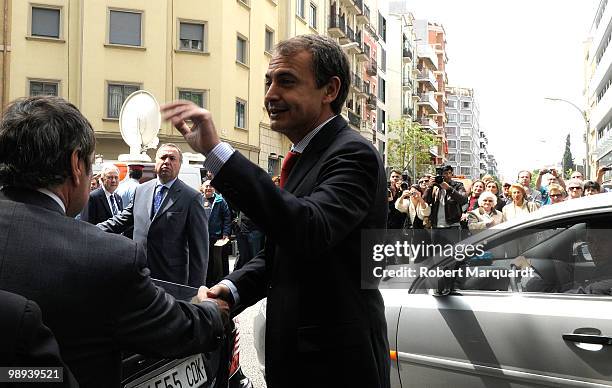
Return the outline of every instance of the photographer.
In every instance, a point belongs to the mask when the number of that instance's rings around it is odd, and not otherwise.
[[[436,169],[436,176],[433,182],[430,181],[429,185],[424,195],[424,199],[431,207],[431,215],[430,217],[432,228],[455,228],[459,229],[462,211],[462,207],[467,201],[465,189],[462,183],[451,179],[453,175],[453,170],[452,166],[448,165],[444,167]]]
[[[424,222],[431,213],[431,208],[423,199],[421,190],[418,184],[416,184],[411,186],[409,190],[404,190],[402,194],[395,203],[395,208],[402,213],[406,214],[403,229],[424,229]]]
[[[541,169],[538,174],[538,177],[535,184],[535,189],[541,193],[542,203],[544,205],[550,204],[549,193],[549,186],[553,184],[557,184],[564,189],[566,188],[562,175],[558,173],[556,169],[552,168],[553,169]],[[547,184],[546,186],[542,186],[543,175],[549,174],[547,178],[546,177]]]
[[[406,216],[406,214],[399,211],[395,208],[395,202],[399,199],[402,194],[402,191],[408,189],[407,183],[403,182],[401,172],[395,169],[391,171],[388,184],[388,209],[389,207],[387,223],[387,229],[402,229]]]

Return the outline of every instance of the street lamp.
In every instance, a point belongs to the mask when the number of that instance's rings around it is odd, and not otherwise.
[[[586,147],[585,162],[585,174],[588,180],[590,178],[590,174],[589,151],[589,144],[588,140],[590,123],[586,111],[583,110],[575,104],[570,101],[564,99],[558,98],[545,97],[546,100],[564,102],[572,106],[577,110],[578,110],[582,117],[585,123],[585,137],[584,139]]]

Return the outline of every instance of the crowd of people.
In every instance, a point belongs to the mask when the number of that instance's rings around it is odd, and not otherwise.
[[[415,184],[409,184],[400,171],[394,169],[390,171],[387,202],[389,206],[388,229],[467,229],[473,231],[485,229],[525,214],[535,212],[543,206],[553,205],[569,200],[601,193],[603,177],[612,168],[604,167],[598,169],[596,180],[584,180],[582,173],[574,170],[567,183],[556,169],[540,169],[534,184],[532,186],[532,173],[527,170],[519,171],[515,183],[505,182],[501,184],[490,175],[484,175],[481,179],[473,180],[467,189],[462,182],[453,178],[453,166],[446,166],[440,169],[441,175],[426,174],[420,177]]]

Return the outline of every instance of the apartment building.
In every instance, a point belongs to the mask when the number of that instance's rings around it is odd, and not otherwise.
[[[585,60],[585,89],[586,111],[589,122],[587,141],[589,151],[587,161],[590,167],[590,177],[594,178],[598,167],[612,165],[612,93],[608,92],[612,83],[612,48],[609,44],[612,40],[612,9],[609,5],[607,0],[601,0],[596,10],[586,49]],[[605,183],[612,181],[612,172],[607,172],[604,178]]]
[[[8,21],[5,28],[10,27],[10,60],[3,54],[3,102],[23,96],[49,94],[62,96],[77,105],[94,126],[97,138],[96,152],[109,161],[129,151],[120,136],[118,117],[122,104],[129,94],[140,89],[150,91],[160,103],[180,98],[191,100],[212,112],[221,137],[251,160],[273,174],[279,174],[283,156],[289,147],[288,139],[270,130],[264,104],[264,76],[275,44],[282,39],[304,33],[326,33],[329,13],[329,0],[296,0],[286,1],[264,0],[206,0],[157,1],[135,0],[41,0],[34,3],[8,0]],[[159,134],[160,142],[174,142],[189,150],[179,133],[164,122]]]
[[[478,179],[481,174],[481,136],[486,149],[487,141],[484,132],[481,134],[479,122],[479,108],[475,94],[473,89],[469,88],[449,87],[445,89],[446,97],[446,113],[448,120],[445,129],[448,147],[448,162],[454,169],[456,175],[463,175],[472,179]],[[483,170],[487,170],[486,159],[486,155],[482,155],[485,162]]]

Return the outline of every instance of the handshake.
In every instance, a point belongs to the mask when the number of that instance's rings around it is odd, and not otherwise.
[[[218,284],[209,289],[205,286],[201,286],[198,291],[197,295],[193,297],[192,302],[195,303],[201,303],[208,301],[215,303],[220,313],[223,324],[226,329],[230,324],[230,308],[234,303],[233,297],[229,288],[223,284]]]

